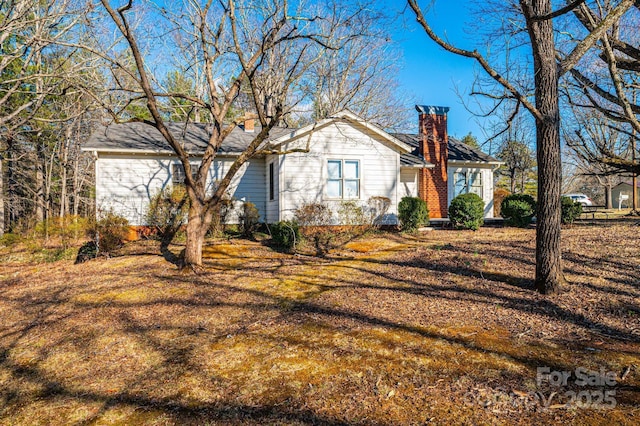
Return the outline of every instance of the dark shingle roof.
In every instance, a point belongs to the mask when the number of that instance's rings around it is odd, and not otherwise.
[[[125,150],[154,151],[171,151],[170,147],[161,134],[156,128],[144,123],[133,122],[129,123],[111,124],[107,126],[102,126],[93,132],[87,143],[82,147],[86,150],[120,151]],[[207,145],[209,136],[208,124],[200,123],[191,123],[187,126],[183,123],[167,123],[168,128],[190,153],[202,153]],[[244,151],[261,129],[257,125],[254,132],[245,132],[242,127],[236,127],[225,140],[219,152],[236,153]],[[276,127],[271,130],[269,140],[275,139],[292,131],[292,129]]]
[[[412,153],[400,153],[400,163],[401,167],[429,167],[433,165],[425,161],[419,156]]]
[[[84,150],[121,151],[172,152],[171,148],[157,129],[147,124],[137,122],[103,125],[95,131],[84,146]],[[172,133],[183,145],[189,153],[203,153],[209,138],[208,124],[202,123],[192,123],[188,124],[171,122],[166,125]],[[453,138],[449,138],[448,161],[485,162],[497,162],[498,160]],[[261,129],[257,125],[254,132],[245,132],[242,127],[236,127],[225,140],[220,150],[221,153],[238,153],[244,151]],[[409,153],[402,153],[400,158],[401,166],[408,167],[430,166],[423,159],[419,152],[419,135],[398,133],[391,135],[414,149]],[[276,127],[271,130],[267,141],[275,140],[295,130],[290,128]]]
[[[473,148],[454,138],[449,137],[448,150],[448,161],[473,162],[498,162],[498,160],[483,152],[478,149]],[[413,147],[411,154],[420,158],[421,158],[419,151],[420,136],[415,134],[393,134],[394,137],[407,144]]]

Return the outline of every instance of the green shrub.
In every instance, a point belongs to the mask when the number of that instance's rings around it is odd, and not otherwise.
[[[156,229],[160,238],[164,240],[171,240],[186,221],[188,215],[189,205],[189,199],[185,187],[181,185],[164,188],[154,195],[151,199],[145,216],[145,220],[147,225]]]
[[[18,243],[22,240],[22,238],[19,234],[13,233],[6,233],[0,237],[0,246],[10,247]]]
[[[448,213],[450,221],[456,229],[468,229],[477,230],[484,222],[484,202],[477,194],[471,193],[467,193],[465,194],[461,194],[453,199],[449,207]]]
[[[561,197],[561,220],[563,224],[570,224],[574,222],[582,213],[582,204],[575,202],[569,197]]]
[[[239,218],[240,219],[241,231],[245,236],[250,238],[257,229],[258,228],[260,215],[258,210],[254,204],[250,202],[243,202],[243,211]]]
[[[403,197],[398,205],[398,215],[403,231],[412,232],[416,231],[420,226],[428,225],[429,221],[429,213],[425,201],[417,197]]]
[[[90,230],[89,235],[96,243],[98,249],[98,253],[106,254],[108,255],[114,252],[124,246],[124,242],[129,234],[129,224],[127,219],[117,215],[113,212],[109,212],[96,222],[94,227]]]
[[[294,221],[282,221],[268,226],[270,230],[273,243],[281,249],[288,251],[293,251],[301,239],[298,223]]]
[[[510,225],[523,228],[528,226],[536,212],[536,202],[529,194],[513,194],[504,198],[501,205],[501,214],[503,218],[505,218],[507,224]]]
[[[88,241],[80,247],[76,255],[75,264],[83,263],[89,260],[97,257],[98,251],[95,241]]]

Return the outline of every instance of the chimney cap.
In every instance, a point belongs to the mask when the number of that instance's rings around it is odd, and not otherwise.
[[[421,105],[415,105],[416,110],[420,113],[422,114],[435,115],[444,115],[451,109],[448,107],[439,106]]]

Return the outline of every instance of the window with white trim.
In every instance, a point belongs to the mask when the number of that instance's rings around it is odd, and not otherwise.
[[[181,163],[172,163],[172,168],[171,172],[172,176],[172,185],[184,185],[185,183],[186,176],[183,164]],[[190,163],[191,167],[192,176],[194,179],[196,178],[199,165],[198,163]]]
[[[454,172],[454,192],[453,197],[466,193],[474,193],[483,198],[483,194],[482,171],[477,171],[466,170],[462,171]]]
[[[337,199],[358,199],[360,196],[360,164],[359,160],[328,160],[327,165],[327,177],[326,194],[328,198]]]

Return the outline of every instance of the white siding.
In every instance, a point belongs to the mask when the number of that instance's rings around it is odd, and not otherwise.
[[[454,192],[454,173],[459,172],[479,172],[482,174],[483,194],[482,198],[485,204],[484,214],[486,218],[494,218],[493,209],[494,205],[493,196],[494,190],[493,171],[488,164],[486,167],[477,166],[469,167],[462,167],[455,164],[448,164],[448,203],[450,204],[453,198]]]
[[[165,156],[119,155],[105,155],[101,154],[96,161],[96,205],[98,213],[110,210],[127,218],[132,225],[144,225],[144,219],[150,199],[163,188],[171,184],[172,164],[178,163],[178,159]],[[264,175],[264,159],[255,159],[243,166],[233,179],[229,188],[229,195],[238,200],[243,199],[254,203],[262,216],[265,212]],[[208,180],[210,186],[222,177],[234,160],[227,158],[214,161]],[[237,212],[229,216],[229,222],[237,221]],[[198,162],[198,158],[193,158],[192,162]]]
[[[266,187],[265,185],[266,215],[265,222],[270,223],[275,223],[281,220],[279,214],[280,206],[280,177],[281,169],[280,164],[283,159],[283,156],[279,156],[271,155],[266,158],[265,165]],[[274,167],[274,200],[269,200],[269,184],[268,180],[269,168],[269,163],[273,163]]]
[[[361,205],[365,205],[370,197],[378,196],[390,198],[391,202],[388,221],[395,223],[397,210],[400,174],[398,151],[390,146],[378,136],[366,130],[344,122],[333,122],[327,126],[316,130],[309,136],[305,136],[287,145],[284,149],[299,148],[306,148],[308,143],[309,152],[288,154],[281,158],[281,215],[281,219],[292,219],[296,208],[306,203],[326,203],[335,214],[343,201],[329,198],[326,193],[327,171],[327,163],[328,159],[343,160],[358,160],[360,164],[360,198],[356,202]],[[335,223],[338,223],[337,212],[334,216]]]
[[[406,197],[418,197],[418,182],[419,168],[406,168],[401,170],[400,175],[400,179],[399,198]]]

